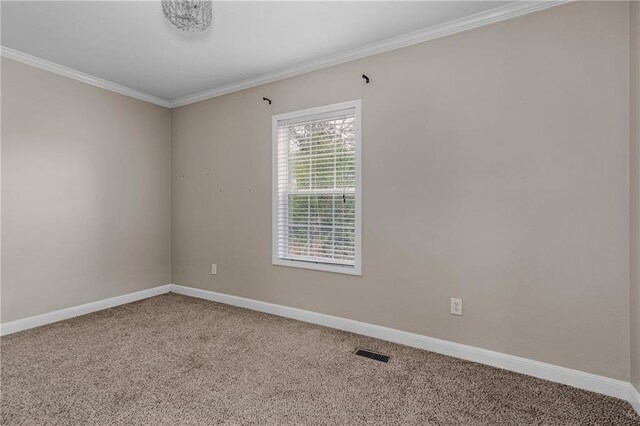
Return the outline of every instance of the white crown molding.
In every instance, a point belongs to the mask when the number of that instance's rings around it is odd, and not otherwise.
[[[526,0],[506,5],[473,15],[430,27],[351,50],[270,73],[226,85],[191,95],[170,100],[170,108],[182,106],[269,83],[285,79],[381,53],[413,45],[434,39],[495,23],[568,3],[575,0],[530,1]]]
[[[629,401],[633,405],[631,392],[632,386],[627,382],[533,360],[466,345],[357,321],[241,297],[173,284],[169,286],[171,292],[249,309],[367,336],[488,365],[606,395]],[[637,404],[633,406],[640,413],[640,408]]]
[[[55,63],[0,45],[0,56],[13,60],[44,70],[70,78],[88,84],[134,98],[164,107],[169,108],[171,103],[167,100],[163,99],[117,84]]]
[[[0,324],[0,335],[2,336],[60,321],[94,312],[125,304],[144,299],[166,293],[170,292],[170,285],[168,284],[140,291],[72,307],[5,323]]]

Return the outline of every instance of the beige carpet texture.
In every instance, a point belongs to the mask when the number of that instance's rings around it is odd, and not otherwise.
[[[1,420],[3,425],[421,425],[640,425],[640,419],[627,402],[512,372],[333,329],[184,296],[167,294],[19,333],[1,338]],[[354,355],[357,346],[392,356],[388,364]]]

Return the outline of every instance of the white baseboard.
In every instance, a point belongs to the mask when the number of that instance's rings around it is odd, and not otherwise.
[[[6,335],[59,321],[79,316],[136,301],[170,292],[170,284],[160,286],[119,296],[55,311],[22,319],[0,324],[0,335]]]
[[[640,393],[633,385],[629,384],[629,390],[628,401],[633,407],[638,414],[640,414]]]
[[[11,322],[0,324],[0,335],[6,335],[128,303],[170,292],[213,301],[289,318],[351,332],[438,353],[484,364],[623,399],[628,401],[640,415],[640,394],[630,383],[593,374],[475,347],[348,319],[241,297],[173,284],[168,284],[149,289],[64,309]]]
[[[398,330],[362,322],[246,298],[178,285],[170,284],[170,292],[245,308],[364,335],[384,340],[492,366],[603,394],[630,401],[630,384],[627,382],[511,355]],[[637,403],[634,408],[640,413]]]

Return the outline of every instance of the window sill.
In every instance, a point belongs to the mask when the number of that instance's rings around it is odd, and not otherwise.
[[[279,259],[273,259],[272,264],[276,266],[281,266],[313,270],[358,276],[362,276],[361,267],[358,265],[352,268],[334,265],[314,263],[310,262]]]

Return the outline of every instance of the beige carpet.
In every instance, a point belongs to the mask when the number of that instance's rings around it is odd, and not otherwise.
[[[624,401],[461,360],[309,324],[183,296],[168,294],[1,338],[1,424],[14,425],[212,425],[216,424],[313,425],[640,425],[640,419]],[[393,357],[388,364],[352,355],[356,346],[378,350]]]

